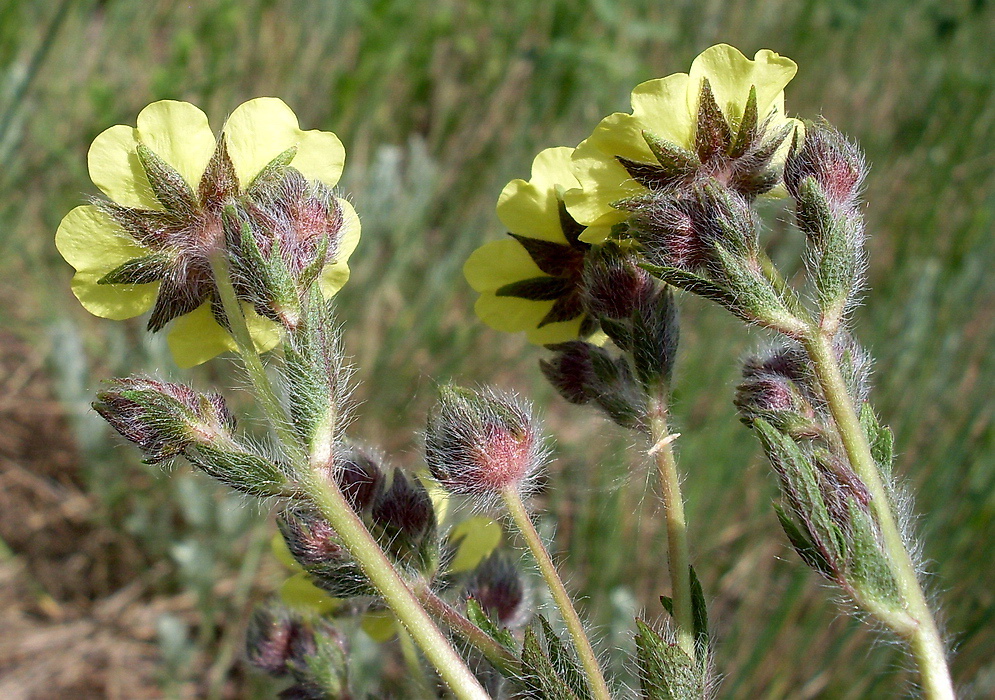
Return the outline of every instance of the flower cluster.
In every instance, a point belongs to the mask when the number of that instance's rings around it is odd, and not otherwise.
[[[169,345],[180,366],[196,365],[234,347],[218,297],[211,256],[224,253],[242,280],[265,275],[274,295],[249,294],[247,284],[240,285],[249,329],[258,350],[266,350],[278,343],[289,312],[272,279],[281,276],[305,285],[316,279],[325,297],[335,294],[349,277],[347,262],[359,239],[359,220],[349,202],[331,193],[342,172],[345,152],[339,139],[330,132],[300,130],[296,115],[278,98],[258,98],[242,104],[229,116],[217,140],[205,114],[191,103],[165,100],[148,105],[138,116],[136,127],[117,125],[99,134],[88,151],[90,177],[107,198],[73,209],[61,222],[56,237],[57,249],[76,270],[72,287],[83,306],[94,315],[123,320],[151,310],[148,327],[153,333],[170,324]],[[275,270],[273,258],[279,256],[282,270]]]
[[[613,300],[613,294],[590,293],[591,276],[582,274],[590,259],[605,242],[635,240],[661,212],[688,219],[695,210],[693,194],[714,184],[747,201],[761,194],[780,194],[784,162],[798,121],[784,114],[784,88],[797,71],[794,62],[768,50],[760,50],[751,61],[730,45],[713,46],[694,59],[690,71],[642,83],[631,93],[632,112],[609,115],[576,149],[556,148],[543,151],[534,161],[531,181],[514,180],[506,186],[498,202],[497,212],[512,239],[485,244],[470,257],[463,272],[479,296],[476,313],[490,326],[508,332],[526,331],[529,342],[549,345],[587,338],[598,330],[602,310],[631,305],[631,299]],[[689,225],[685,240],[670,243],[687,257],[705,256]]]

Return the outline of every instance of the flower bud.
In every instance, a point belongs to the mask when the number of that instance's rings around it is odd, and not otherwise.
[[[246,650],[248,661],[265,672],[275,676],[282,676],[289,672],[289,668],[295,656],[314,648],[313,630],[300,619],[281,606],[272,605],[258,607],[249,622],[246,638]]]
[[[542,466],[547,456],[537,424],[528,407],[512,395],[488,389],[480,393],[454,386],[447,386],[440,389],[439,401],[430,413],[426,435],[426,461],[433,475],[441,484],[454,493],[479,496],[496,494],[508,488],[518,488]]]
[[[646,292],[647,287],[652,289],[655,285],[650,275],[635,264],[634,257],[625,253],[617,244],[610,242],[588,254],[585,262],[584,285],[586,293],[585,305],[593,316],[614,319],[625,319],[630,317],[637,302]]]
[[[364,447],[353,445],[340,446],[336,449],[334,473],[336,482],[353,509],[360,513],[369,509],[383,490],[384,482],[384,474],[380,466],[382,459],[378,454]]]
[[[402,471],[394,469],[390,487],[381,491],[374,503],[371,513],[371,531],[381,545],[391,556],[394,561],[402,565],[412,567],[423,575],[430,578],[437,572],[442,556],[435,510],[427,490],[417,479],[409,479]]]
[[[594,371],[592,354],[605,352],[600,348],[584,341],[569,341],[569,342],[548,346],[555,353],[550,360],[540,360],[540,369],[546,378],[564,399],[573,404],[586,404],[594,398],[597,387],[597,377]]]
[[[802,143],[797,135],[785,165],[784,181],[792,197],[799,199],[803,197],[802,186],[811,177],[821,190],[830,206],[837,210],[849,210],[855,208],[860,188],[867,170],[864,157],[858,146],[848,140],[839,132],[825,124],[807,123]]]
[[[158,381],[144,376],[113,380],[110,389],[99,393],[92,407],[124,437],[139,446],[145,454],[147,463],[157,463],[185,453],[192,446],[201,445],[218,447],[232,443],[231,433],[234,428],[234,419],[221,396],[217,394],[201,394],[184,385]]]
[[[499,552],[495,552],[481,562],[472,574],[465,587],[465,597],[474,599],[491,617],[503,627],[514,628],[524,625],[529,614],[528,596],[521,574],[511,559]]]
[[[279,516],[277,524],[291,554],[304,568],[339,561],[348,556],[331,524],[317,513],[301,509],[288,509]]]

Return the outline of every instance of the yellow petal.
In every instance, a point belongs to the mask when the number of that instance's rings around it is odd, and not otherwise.
[[[530,183],[541,189],[554,191],[558,189],[566,190],[576,186],[576,182],[571,167],[571,158],[574,149],[567,147],[556,147],[543,150],[535,157],[532,166]]]
[[[350,203],[346,200],[339,198],[338,201],[343,211],[343,230],[335,260],[324,268],[319,282],[323,295],[327,298],[334,296],[346,283],[350,276],[350,269],[346,263],[359,244],[361,228],[359,217]]]
[[[457,551],[449,567],[449,573],[455,573],[469,571],[477,567],[480,562],[492,553],[502,540],[502,529],[499,523],[485,516],[476,516],[464,520],[452,528],[448,536],[449,542],[458,543]]]
[[[109,198],[122,205],[136,208],[160,210],[162,206],[155,197],[137,155],[138,137],[138,130],[124,125],[117,125],[105,130],[96,137],[90,147],[87,158],[89,175],[92,181]]]
[[[475,307],[475,311],[482,321],[496,330],[512,333],[535,329],[553,306],[553,301],[534,301],[513,297],[498,297],[492,293],[486,292],[478,298]]]
[[[508,183],[500,195],[497,206],[498,217],[509,231],[521,235],[539,239],[565,243],[559,211],[559,198],[564,190],[575,188],[578,184],[571,168],[571,155],[574,150],[566,147],[544,149],[533,161],[531,181],[527,182],[518,178]]]
[[[463,267],[464,276],[475,291],[482,292],[492,291],[512,282],[544,275],[520,243],[510,238],[488,243],[475,250],[470,256]]]
[[[106,214],[93,205],[83,205],[73,209],[63,218],[56,233],[56,246],[63,258],[79,272],[99,273],[98,277],[114,269],[130,259],[146,255],[150,252],[139,245],[118,225]],[[109,289],[117,288],[121,285],[108,285]]]
[[[180,368],[187,368],[203,363],[224,352],[236,350],[236,344],[229,334],[215,321],[209,303],[204,303],[194,311],[173,321],[167,341],[174,358]],[[279,325],[258,315],[243,304],[249,330],[258,351],[265,352],[276,346],[280,341],[282,333]]]
[[[338,183],[343,170],[345,159],[345,150],[340,140],[334,133],[316,130],[298,132],[298,151],[291,165],[302,173],[307,179],[320,181],[330,187],[334,187]]]
[[[299,130],[297,115],[279,98],[264,97],[248,101],[236,108],[227,121],[223,130],[227,139],[229,151],[241,186],[246,187],[262,169],[277,156],[293,146],[299,149],[291,164],[300,170],[305,177],[319,180],[330,186],[337,184],[344,162],[344,150],[339,139],[329,132]]]
[[[595,245],[599,245],[607,241],[610,236],[612,228],[611,226],[588,226],[579,236],[579,240],[585,243]]]
[[[687,98],[689,110],[696,114],[701,85],[704,78],[708,79],[717,103],[730,123],[737,124],[741,118],[752,86],[756,87],[758,112],[761,118],[767,115],[779,95],[797,71],[797,65],[789,59],[766,49],[757,52],[753,61],[747,58],[739,51],[725,43],[708,48],[692,62]]]
[[[138,136],[141,141],[180,173],[195,192],[217,144],[206,115],[197,107],[187,102],[168,100],[153,102],[143,109],[137,117]]]
[[[692,138],[693,128],[692,113],[689,112],[686,97],[689,80],[688,74],[680,73],[642,83],[633,90],[631,97],[633,116],[643,129],[650,131],[655,135],[684,147],[690,147]],[[655,162],[651,155],[649,162]],[[645,141],[640,137],[639,142]]]
[[[136,285],[100,285],[96,282],[106,273],[77,272],[72,281],[72,291],[85,309],[96,316],[113,320],[121,320],[138,316],[152,307],[158,291],[159,283]]]
[[[567,210],[574,219],[585,226],[610,226],[625,220],[627,214],[613,207],[613,202],[647,192],[645,188],[635,181],[613,156],[603,151],[589,139],[578,146],[573,157],[573,167],[581,187],[566,191],[563,197]]]
[[[560,343],[576,339],[580,337],[580,328],[583,318],[583,316],[569,321],[548,324],[540,328],[534,328],[528,331],[526,335],[527,340],[532,344],[541,345]]]

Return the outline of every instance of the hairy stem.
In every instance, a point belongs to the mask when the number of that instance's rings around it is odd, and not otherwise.
[[[577,653],[585,672],[594,697],[598,700],[610,700],[611,696],[598,660],[580,618],[548,552],[534,526],[518,490],[513,487],[507,487],[502,492],[502,497],[512,519],[522,535],[533,555],[559,609],[565,624],[573,640]]]
[[[667,387],[662,383],[651,392],[649,408],[649,423],[652,446],[649,453],[655,460],[658,472],[661,496],[663,500],[668,542],[668,562],[672,586],[673,618],[677,628],[677,639],[679,647],[692,659],[696,658],[692,599],[690,558],[685,515],[679,475],[673,449],[673,436],[669,432],[668,420]]]
[[[211,258],[212,268],[228,322],[253,386],[254,393],[295,465],[301,465],[301,486],[326,520],[330,523],[350,554],[359,564],[370,581],[449,687],[455,697],[465,700],[488,700],[489,696],[451,644],[419,602],[333,480],[323,478],[308,468],[309,462],[271,383],[250,335],[241,306],[231,282],[229,263],[220,251]]]
[[[461,636],[479,651],[496,667],[508,675],[515,676],[520,673],[520,665],[515,655],[499,643],[429,588],[426,582],[422,581],[414,585],[415,595],[426,610],[444,623],[448,628]]]
[[[870,505],[876,517],[890,565],[908,614],[913,624],[893,629],[908,642],[920,673],[924,696],[930,700],[951,700],[955,697],[942,640],[917,577],[916,570],[891,507],[887,487],[881,477],[842,375],[831,338],[825,331],[814,327],[804,343],[852,466],[871,494]],[[889,619],[881,619],[888,625]]]

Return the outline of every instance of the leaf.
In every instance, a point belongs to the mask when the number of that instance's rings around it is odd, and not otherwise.
[[[461,522],[452,529],[449,534],[450,543],[457,543],[457,551],[449,567],[449,573],[455,573],[472,570],[500,544],[502,537],[502,529],[500,524],[485,516],[476,516]]]
[[[836,576],[830,563],[819,549],[811,541],[802,530],[780,505],[775,504],[774,508],[779,521],[792,546],[806,564],[830,580],[835,580]]]
[[[689,566],[691,597],[692,618],[694,629],[696,652],[704,659],[708,648],[708,630],[707,607],[702,587],[693,567]]]
[[[694,273],[678,268],[666,266],[659,266],[645,263],[640,266],[654,276],[676,287],[715,302],[728,309],[738,316],[741,316],[735,294],[730,290],[714,282]]]
[[[891,480],[894,457],[894,433],[888,426],[881,425],[873,409],[869,403],[864,403],[861,408],[859,419],[869,444],[871,452],[885,483],[889,484]]]

